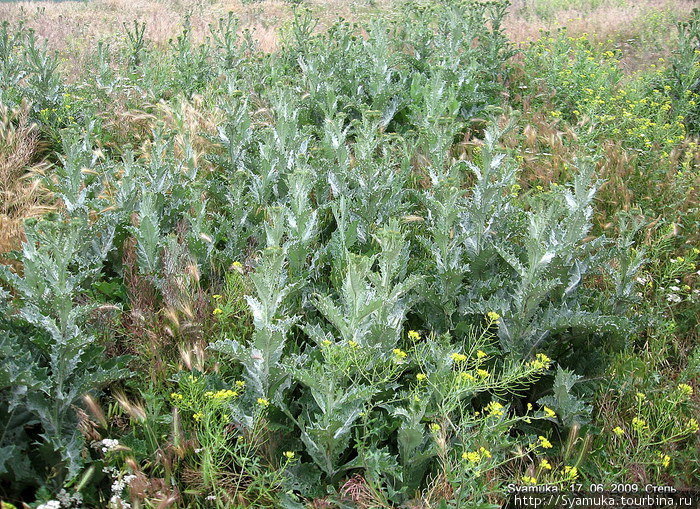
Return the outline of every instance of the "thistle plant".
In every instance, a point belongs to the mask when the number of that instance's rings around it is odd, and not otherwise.
[[[17,293],[20,299],[19,316],[36,330],[28,339],[25,348],[31,348],[36,369],[33,375],[41,380],[29,392],[21,379],[14,389],[13,406],[22,405],[37,418],[43,429],[42,441],[49,451],[58,455],[58,460],[53,469],[59,483],[77,476],[81,464],[82,437],[75,425],[76,417],[73,408],[84,394],[97,388],[112,380],[128,376],[119,358],[105,359],[97,338],[88,331],[87,322],[95,306],[89,304],[75,305],[74,300],[87,283],[98,275],[103,261],[110,248],[113,231],[91,232],[82,220],[73,219],[68,221],[44,221],[26,228],[27,239],[22,248],[23,274],[19,276],[3,266],[2,277]]]
[[[327,357],[324,353],[324,361],[307,359],[305,355],[297,358],[287,369],[294,378],[303,385],[314,403],[306,405],[301,415],[294,417],[287,407],[282,407],[300,430],[301,439],[314,462],[331,479],[344,470],[342,463],[350,442],[352,430],[372,396],[376,393],[377,389],[371,385],[349,383],[343,370],[333,362],[334,356]],[[350,344],[344,348],[356,348]],[[331,346],[323,344],[324,349]]]
[[[293,284],[288,284],[286,257],[284,252],[279,248],[269,248],[263,255],[259,272],[250,276],[256,292],[256,296],[247,296],[247,301],[252,313],[254,328],[250,341],[245,345],[235,338],[228,338],[214,342],[209,347],[227,355],[239,362],[244,370],[243,376],[247,386],[254,397],[270,400],[281,397],[282,392],[291,381],[280,365],[288,334],[296,321],[296,317],[287,315],[287,300],[295,288]]]
[[[376,255],[368,258],[346,253],[347,267],[345,275],[338,289],[340,299],[337,303],[330,295],[317,295],[313,303],[326,320],[330,322],[338,332],[341,340],[347,344],[351,343],[371,347],[378,346],[388,352],[397,346],[405,318],[413,302],[411,291],[420,283],[420,277],[416,275],[406,275],[405,266],[408,246],[395,221],[376,236],[382,250]],[[324,336],[316,326],[309,329],[317,341]],[[376,259],[379,268],[377,272],[371,271]]]
[[[312,174],[307,171],[298,171],[289,175],[287,180],[288,196],[289,202],[282,209],[280,220],[284,222],[284,230],[286,238],[283,246],[289,261],[289,270],[293,277],[300,277],[307,270],[314,270],[306,261],[312,256],[312,247],[318,241],[319,230],[318,211],[314,208],[310,197],[312,182]],[[279,245],[276,241],[275,245]]]

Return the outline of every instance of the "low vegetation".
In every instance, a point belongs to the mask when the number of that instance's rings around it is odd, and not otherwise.
[[[318,18],[315,4],[283,5],[286,16],[272,47],[264,47],[233,12],[203,25],[204,6],[184,14],[173,38],[154,42],[143,19],[131,20],[88,47],[50,51],[32,25],[55,9],[104,9],[106,4],[58,4],[34,15],[10,6],[0,28],[0,475],[0,505],[48,509],[90,507],[458,508],[499,506],[507,500],[506,484],[647,483],[689,488],[700,483],[698,420],[700,233],[700,11],[684,6],[550,0],[511,6],[501,1],[452,0],[353,6],[353,21]],[[596,15],[613,8],[630,11],[638,26],[634,41],[613,25],[589,35],[575,27],[544,32],[528,41],[513,34],[514,20],[553,29],[574,12]]]

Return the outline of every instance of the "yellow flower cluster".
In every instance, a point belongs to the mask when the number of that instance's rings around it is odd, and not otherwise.
[[[564,469],[564,474],[566,475],[567,479],[574,479],[578,477],[578,472],[577,467],[573,466],[565,466]]]
[[[240,394],[236,391],[228,389],[220,390],[215,392],[209,391],[206,392],[205,395],[207,397],[217,401],[222,401],[236,397]]]
[[[693,395],[693,389],[690,385],[681,383],[683,384],[678,384],[678,389],[683,396],[688,397]]]
[[[544,406],[543,409],[544,412],[546,417],[551,418],[556,418],[556,412],[555,412],[550,408],[546,406]]]
[[[456,362],[464,362],[467,360],[467,356],[463,354],[455,352],[451,354],[451,358]]]
[[[552,361],[549,357],[542,353],[536,354],[535,360],[531,361],[530,364],[531,367],[536,370],[544,370],[549,368]]]
[[[468,452],[466,451],[462,453],[462,459],[469,461],[471,463],[478,463],[484,459],[488,459],[492,457],[491,453],[487,448],[482,447],[477,451]]]
[[[487,318],[493,322],[495,323],[499,323],[498,322],[501,317],[499,314],[493,311],[491,311],[487,313]]]
[[[499,417],[504,415],[504,406],[498,402],[492,401],[485,407],[484,411],[488,413],[489,416]]]
[[[420,333],[414,330],[409,330],[408,333],[408,338],[415,341],[419,340],[421,336],[420,337]]]
[[[170,394],[170,396],[171,398],[176,401],[182,401],[184,398],[182,394],[175,392],[174,392]]]
[[[394,350],[393,348],[394,359],[396,362],[401,363],[407,358],[407,353],[399,348],[395,348]]]
[[[636,417],[632,419],[632,428],[636,430],[638,432],[640,432],[648,426],[647,422],[643,419]]]
[[[551,443],[547,438],[543,436],[538,436],[539,444],[542,448],[548,449],[553,447]]]
[[[670,118],[673,102],[671,87],[665,86],[663,90],[654,89],[649,97],[637,96],[614,84],[619,82],[619,57],[613,52],[607,51],[597,56],[591,51],[589,41],[569,38],[568,42],[563,39],[540,40],[535,47],[539,56],[549,59],[566,56],[558,60],[558,65],[553,66],[554,71],[550,78],[551,84],[555,89],[565,91],[563,98],[568,94],[573,101],[572,113],[579,119],[583,114],[602,129],[609,129],[612,134],[625,139],[626,144],[642,149],[648,149],[656,145],[660,146],[662,157],[668,157],[672,148],[686,137],[683,115],[677,115],[675,119]],[[699,96],[688,89],[685,93],[688,104],[693,105]],[[562,112],[555,110],[550,115],[558,119]],[[662,74],[663,68],[659,67],[656,72]],[[582,88],[584,82],[588,87]],[[652,68],[658,67],[653,63]]]
[[[463,459],[467,460],[472,463],[476,463],[480,461],[480,455],[476,452],[463,452],[462,457]]]
[[[262,407],[264,408],[269,406],[270,403],[268,399],[264,398],[258,398],[257,400],[257,404]]]

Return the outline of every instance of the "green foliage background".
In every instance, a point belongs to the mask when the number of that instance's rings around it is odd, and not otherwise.
[[[697,435],[698,317],[697,260],[698,101],[700,17],[680,24],[676,50],[668,64],[630,79],[621,72],[617,53],[583,38],[547,34],[518,54],[502,31],[506,3],[468,2],[410,3],[361,27],[342,21],[319,33],[308,10],[298,7],[279,51],[263,55],[230,15],[211,27],[205,44],[193,43],[189,21],[164,50],[148,46],[140,23],[125,27],[128,45],[118,52],[101,43],[83,73],[69,81],[62,76],[58,60],[21,24],[3,23],[0,33],[0,101],[12,109],[28,103],[52,164],[41,184],[51,192],[53,211],[25,223],[25,239],[13,265],[3,265],[0,328],[0,494],[9,501],[40,505],[57,499],[62,507],[309,507],[466,507],[500,504],[505,483],[654,482],[698,483]],[[527,131],[543,111],[546,120],[575,134],[560,147],[568,171],[549,181],[540,159],[526,158]],[[622,184],[603,171],[610,154],[632,162]]]

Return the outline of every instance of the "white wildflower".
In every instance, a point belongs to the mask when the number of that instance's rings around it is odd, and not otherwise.
[[[123,500],[117,495],[113,495],[110,499],[108,507],[111,509],[131,509],[131,504]]]
[[[102,440],[99,444],[101,445],[101,449],[103,453],[107,453],[112,451],[116,449],[119,445],[119,441],[115,439],[111,439],[107,438]]]
[[[82,494],[78,492],[72,493],[67,492],[64,488],[58,493],[57,498],[60,503],[60,506],[64,508],[81,507],[83,500]]]
[[[57,500],[50,500],[38,506],[37,509],[60,509],[61,505],[61,503]]]
[[[676,294],[670,294],[666,296],[668,302],[677,303],[681,302],[682,300],[680,296]]]

